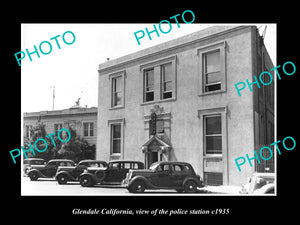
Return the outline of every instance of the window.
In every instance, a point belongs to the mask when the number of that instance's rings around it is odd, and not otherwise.
[[[217,115],[213,115],[207,116],[204,117],[204,134],[205,150],[205,154],[222,154],[222,135],[221,120],[221,116],[222,115],[218,114]]]
[[[177,55],[173,55],[167,57],[158,59],[154,61],[148,62],[144,64],[140,65],[140,68],[142,79],[141,79],[143,87],[142,99],[143,103],[149,104],[162,101],[171,101],[176,100],[177,69],[176,70],[177,62]]]
[[[198,61],[199,85],[199,93],[198,91],[199,96],[203,96],[213,94],[217,94],[221,92],[226,92],[226,51],[227,41],[220,41],[222,42],[213,43],[202,47],[197,49]]]
[[[112,125],[111,126],[111,140],[112,138],[111,142],[112,146],[111,148],[112,154],[120,154],[121,152],[121,124],[114,124]]]
[[[162,94],[161,98],[163,99],[172,98],[172,64],[170,63],[161,66],[161,84]]]
[[[94,123],[90,122],[92,123],[83,123],[84,129],[84,136],[94,136]]]
[[[182,165],[173,165],[173,171],[176,172],[182,172],[184,170]]]
[[[62,130],[62,124],[54,124],[54,130],[56,134],[61,128]]]
[[[144,71],[144,102],[153,101],[154,99],[154,68],[147,70]]]
[[[124,69],[123,71],[119,71],[115,73],[109,74],[110,90],[111,99],[110,100],[110,110],[116,110],[125,107],[125,100],[124,102],[125,94],[125,84],[126,72]]]
[[[32,128],[32,125],[26,125],[26,131],[25,136],[29,138],[31,137],[31,132],[30,132]]]
[[[121,79],[122,77],[120,76],[118,77],[116,77],[112,78],[112,107],[118,106],[122,105],[122,96]]]
[[[203,61],[204,59],[204,88],[205,92],[220,90],[221,88],[221,72],[220,55],[220,51],[214,51],[216,52],[212,52],[204,54]]]

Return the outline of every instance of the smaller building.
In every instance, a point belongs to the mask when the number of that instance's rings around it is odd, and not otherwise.
[[[45,129],[47,134],[53,133],[53,132],[57,133],[60,129],[66,127],[70,127],[76,131],[76,135],[84,138],[91,146],[96,145],[97,129],[96,130],[97,122],[97,107],[91,107],[89,108],[76,105],[70,108],[61,110],[46,111],[34,112],[25,112],[23,115],[23,131],[24,137],[30,137],[30,128],[40,119],[45,125]]]

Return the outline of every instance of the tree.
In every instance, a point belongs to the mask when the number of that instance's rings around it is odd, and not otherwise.
[[[34,124],[30,130],[30,138],[24,137],[24,149],[29,149],[30,147],[29,142],[33,146],[35,155],[30,151],[26,152],[27,158],[32,158],[30,157],[38,158],[42,158],[48,161],[51,159],[59,158],[70,159],[76,162],[85,159],[95,159],[95,149],[96,151],[95,145],[90,146],[87,141],[80,137],[76,137],[76,131],[69,125],[67,129],[71,132],[71,137],[69,141],[65,143],[61,142],[58,138],[57,134],[51,136],[53,137],[55,143],[55,147],[50,137],[46,137],[47,135],[45,128],[45,124],[39,120]],[[36,140],[41,138],[47,141],[47,148],[44,152],[40,152],[36,150],[34,144]],[[45,149],[45,143],[42,141],[38,141],[36,144],[38,149],[42,150]]]

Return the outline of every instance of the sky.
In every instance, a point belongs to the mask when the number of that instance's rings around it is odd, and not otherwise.
[[[26,49],[30,52],[34,52],[34,44],[38,49],[41,42],[48,41],[52,44],[52,50],[47,56],[40,53],[40,59],[35,52],[31,55],[32,62],[27,55],[21,62],[21,102],[22,112],[34,112],[47,110],[49,111],[53,109],[53,87],[55,86],[54,110],[66,109],[74,105],[78,98],[80,98],[80,106],[97,107],[98,97],[98,65],[107,61],[107,58],[113,59],[168,41],[206,28],[217,24],[181,24],[179,29],[176,24],[172,24],[172,29],[169,33],[165,34],[160,33],[160,37],[157,37],[155,33],[151,35],[153,40],[149,40],[146,36],[140,40],[141,44],[139,46],[133,34],[138,31],[153,28],[153,24],[58,24],[38,24],[21,24],[21,52]],[[220,25],[256,25],[259,29],[261,35],[266,25],[267,29],[264,42],[274,65],[276,65],[276,24],[222,24]],[[66,31],[72,31],[76,38],[73,44],[68,45],[63,42],[62,37]],[[66,42],[71,42],[73,38],[68,32],[65,36]],[[42,44],[42,50],[46,52],[50,51],[48,44]],[[56,42],[49,39],[59,35],[57,39],[61,49],[58,49]]]

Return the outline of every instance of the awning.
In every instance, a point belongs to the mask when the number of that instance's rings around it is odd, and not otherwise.
[[[164,153],[170,150],[171,148],[172,147],[168,144],[158,136],[156,135],[154,135],[146,141],[142,146],[141,148],[143,152],[143,153],[155,151],[159,151],[160,153]]]

